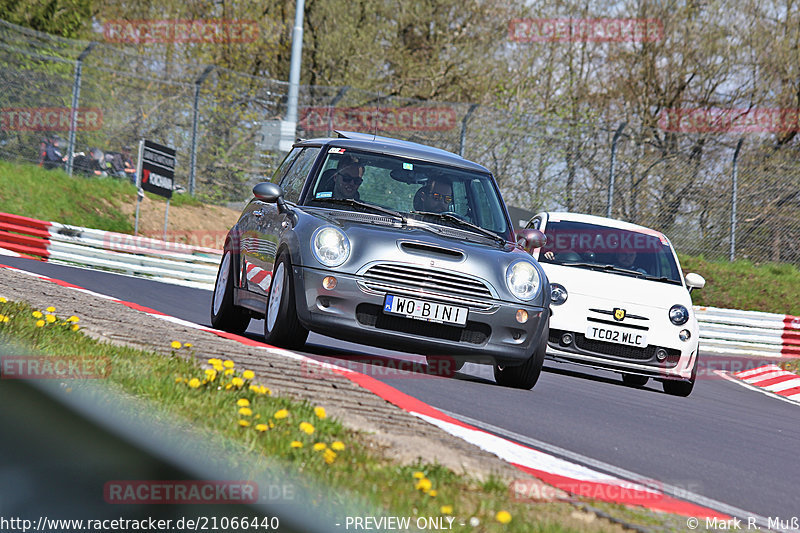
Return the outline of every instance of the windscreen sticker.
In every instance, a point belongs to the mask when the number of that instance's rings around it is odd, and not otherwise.
[[[315,198],[331,198],[333,193],[331,192],[333,191],[324,191],[316,193]]]
[[[346,152],[344,148],[333,147],[329,149],[328,153],[339,154]]]
[[[413,170],[413,164],[404,162],[403,165],[402,164],[404,170]]]

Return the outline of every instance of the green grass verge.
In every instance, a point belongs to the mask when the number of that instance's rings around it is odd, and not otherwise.
[[[109,368],[107,383],[113,388],[146,401],[154,413],[184,420],[187,427],[223,437],[233,444],[233,449],[258,461],[278,462],[313,482],[318,492],[317,505],[351,504],[355,501],[384,510],[384,516],[437,517],[455,516],[454,530],[475,531],[469,522],[474,518],[480,522],[481,531],[527,532],[604,531],[618,529],[607,522],[580,512],[570,503],[535,503],[514,501],[506,483],[494,477],[482,482],[437,464],[398,465],[382,454],[376,453],[365,436],[347,429],[337,420],[323,413],[324,407],[277,397],[251,383],[251,373],[223,361],[199,362],[193,348],[173,340],[172,357],[99,342],[79,333],[79,323],[58,317],[54,309],[37,311],[23,304],[0,301],[0,338],[22,349],[22,353],[41,353],[58,357],[80,357],[102,362],[95,368]],[[503,515],[499,511],[507,512],[511,522],[501,523]],[[618,514],[637,516],[621,507]],[[70,387],[80,387],[80,381],[74,380]]]
[[[71,177],[61,170],[46,170],[35,165],[0,161],[0,211],[61,223],[123,233],[132,233],[134,229],[133,221],[120,210],[122,205],[133,206],[136,200],[136,187],[126,180],[109,177],[92,177],[76,174]],[[170,201],[170,206],[201,205],[199,201],[186,194],[175,194]],[[164,198],[146,192],[149,199],[165,202]]]
[[[747,310],[755,310],[783,314],[800,315],[800,271],[795,265],[770,263],[754,264],[748,260],[724,261],[709,261],[702,257],[681,256],[680,260],[683,271],[700,273],[706,280],[705,288],[692,292],[693,302],[698,305]]]

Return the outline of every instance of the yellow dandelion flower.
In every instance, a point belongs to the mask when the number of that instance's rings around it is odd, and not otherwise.
[[[415,471],[412,475],[413,478],[417,479],[421,479],[425,477],[424,473],[420,471]]]
[[[73,331],[77,331],[81,328],[80,327],[78,324],[74,324],[69,328]]]
[[[337,455],[334,451],[330,449],[326,449],[323,453],[323,457],[324,459],[327,464],[332,464],[334,461]]]
[[[343,451],[345,448],[345,444],[340,441],[334,441],[331,445],[332,449],[338,452]]]
[[[313,450],[316,451],[322,451],[326,449],[327,445],[323,442],[318,442],[313,445]]]
[[[216,370],[212,369],[206,369],[205,371],[206,377],[207,375],[208,380],[213,382],[216,378],[217,374]]]
[[[72,315],[67,319],[67,323],[68,322],[76,323],[80,321],[79,317]]]
[[[423,478],[419,479],[414,488],[423,492],[423,493],[427,493],[431,488],[432,484],[429,479],[423,477]]]
[[[228,383],[225,387],[225,390],[229,390],[233,387],[232,384]]]
[[[269,428],[272,429],[275,427],[274,421],[270,419],[268,422]]]
[[[220,359],[216,358],[211,358],[207,360],[208,364],[213,365],[211,366],[222,365],[222,361]]]
[[[299,426],[299,429],[305,433],[309,435],[313,434],[315,430],[314,426],[311,424],[307,422],[301,422]]]
[[[39,311],[34,311],[32,314],[33,317],[39,319],[43,317],[43,314]]]
[[[252,415],[252,411],[250,408],[246,407],[242,407],[238,410],[238,414],[241,416],[250,416]]]
[[[239,398],[241,399],[237,400],[237,406],[242,407],[249,407],[250,405],[250,403],[248,399],[246,398]]]
[[[176,377],[175,379],[175,383],[179,383],[183,382],[183,378],[181,377]]]
[[[52,323],[56,322],[57,318],[53,315],[51,314],[49,314],[45,316],[45,319],[47,323]]]
[[[192,378],[188,383],[189,387],[194,388],[198,388],[201,384],[200,380],[197,378]]]
[[[244,379],[245,379],[249,380],[254,378],[255,376],[254,372],[250,370],[245,370],[242,375]]]
[[[10,317],[8,316],[4,316],[3,318],[3,322],[5,323],[9,322]]]
[[[223,362],[223,366],[226,368],[230,369],[234,368],[235,364],[232,360],[226,360]]]
[[[251,423],[250,422],[250,421],[243,419],[239,419],[238,421],[238,425],[242,427],[249,427]]]
[[[325,419],[327,416],[326,412],[324,408],[325,407],[318,406],[314,408],[314,414],[320,419]]]
[[[267,424],[260,423],[255,426],[255,429],[260,432],[264,432],[268,430],[268,428]]]
[[[180,349],[182,345],[179,341],[172,341],[170,345],[173,349]]]
[[[452,515],[453,513],[453,506],[451,505],[444,505],[440,507],[440,512],[441,514]]]
[[[266,395],[271,396],[272,394],[271,390],[265,386],[261,385],[259,388],[258,394],[262,395]]]
[[[282,419],[287,418],[289,414],[288,410],[284,409],[280,409],[273,415],[275,419]]]
[[[229,375],[233,375],[235,371],[232,369],[229,368],[224,370],[224,375],[228,376]]]
[[[295,440],[290,443],[290,447],[293,448],[301,448],[303,447],[303,443]]]
[[[428,495],[432,497],[436,497],[438,493],[435,489],[432,489],[428,491]]]
[[[45,325],[45,321],[43,320],[39,320],[35,323],[36,327],[43,327]]]
[[[191,343],[185,343],[184,342],[183,347],[185,347],[189,348],[193,346]]]
[[[7,303],[8,300],[4,297],[0,297],[0,303]]]
[[[242,387],[244,384],[244,380],[238,377],[234,377],[231,381],[232,385],[236,386],[237,387]]]
[[[510,513],[504,510],[503,510],[496,512],[495,519],[502,524],[508,524],[512,519]]]
[[[53,306],[48,306],[46,309],[47,312],[50,313],[54,313],[56,310],[57,309]]]
[[[224,370],[224,368],[221,363],[215,363],[214,365],[213,363],[213,368],[218,372],[223,372]]]

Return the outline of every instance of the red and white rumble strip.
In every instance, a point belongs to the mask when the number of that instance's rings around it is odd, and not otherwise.
[[[218,335],[251,346],[266,350],[273,354],[298,360],[309,366],[314,365],[344,377],[415,416],[435,425],[450,434],[490,452],[507,461],[522,471],[532,475],[570,494],[621,504],[642,506],[653,510],[700,518],[706,517],[727,520],[730,516],[707,507],[672,497],[657,489],[616,477],[503,438],[460,421],[419,400],[400,391],[370,376],[259,342],[248,338],[186,321],[137,304],[97,293],[63,281],[0,264],[0,268],[6,268],[107,300],[111,300],[169,322]]]
[[[795,402],[800,403],[800,375],[784,370],[773,364],[731,374],[736,378],[746,383],[763,391],[774,394]]]

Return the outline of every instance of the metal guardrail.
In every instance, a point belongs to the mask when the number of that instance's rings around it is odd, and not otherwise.
[[[13,253],[46,261],[123,273],[196,288],[212,289],[221,257],[221,250],[164,241],[143,237],[73,226],[0,212],[0,247]]]
[[[800,317],[755,311],[745,311],[711,307],[695,306],[694,310],[700,326],[700,348],[705,351],[746,356],[777,358],[800,358]]]

